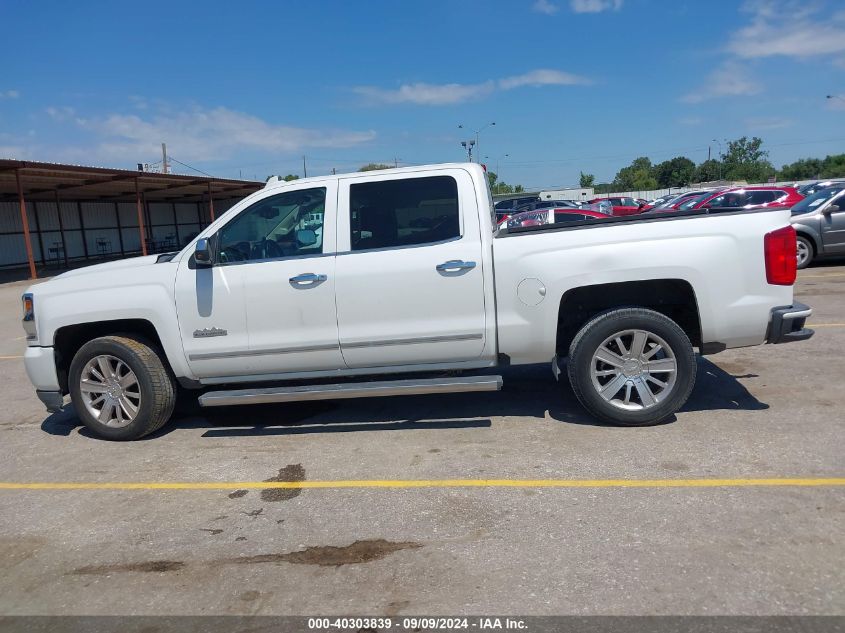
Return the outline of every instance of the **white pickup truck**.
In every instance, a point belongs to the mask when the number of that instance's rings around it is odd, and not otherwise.
[[[198,397],[202,406],[501,389],[502,379],[490,367],[550,362],[556,378],[564,367],[579,402],[597,419],[624,425],[650,425],[673,415],[687,400],[697,375],[694,348],[707,355],[727,348],[801,340],[813,335],[804,325],[812,310],[793,301],[797,242],[786,211],[695,212],[560,222],[522,228],[498,228],[487,178],[479,164],[446,164],[284,181],[275,179],[219,217],[179,253],[122,260],[75,270],[29,288],[23,298],[27,372],[48,411],[60,410],[68,393],[81,420],[97,435],[118,441],[138,438],[159,429],[172,415],[177,397]]]

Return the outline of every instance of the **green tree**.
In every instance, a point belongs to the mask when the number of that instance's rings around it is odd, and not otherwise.
[[[784,165],[779,173],[780,179],[785,180],[803,180],[821,177],[823,166],[823,161],[815,158],[799,159],[793,163]]]
[[[589,188],[593,187],[595,180],[595,176],[592,174],[585,174],[584,172],[580,172],[580,179],[579,183],[581,188]]]
[[[679,156],[660,163],[654,167],[654,175],[660,188],[679,187],[686,186],[692,181],[696,166],[694,162],[686,157]]]
[[[497,174],[491,171],[487,171],[487,177],[490,184],[491,191],[495,195],[515,193],[521,193],[525,190],[522,185],[511,185],[499,180]]]
[[[385,164],[377,163],[370,163],[361,167],[358,171],[363,172],[377,170],[389,169],[393,167]]]
[[[647,190],[656,189],[658,185],[657,181],[653,174],[653,167],[649,158],[645,157],[637,157],[630,165],[619,170],[612,184],[616,191],[622,191]]]
[[[285,176],[283,180],[287,182],[288,182],[300,179],[299,175],[289,174]]]
[[[836,155],[829,155],[822,161],[821,178],[835,178],[845,176],[845,154],[840,154]]]
[[[692,182],[698,183],[715,181],[719,179],[721,171],[720,166],[720,161],[713,159],[708,159],[700,164],[696,167],[692,177]]]
[[[774,168],[768,160],[768,152],[762,149],[763,140],[758,137],[748,138],[744,136],[738,139],[728,142],[727,150],[721,157],[724,165],[723,177],[732,180],[744,180],[750,183],[763,182],[776,173]]]

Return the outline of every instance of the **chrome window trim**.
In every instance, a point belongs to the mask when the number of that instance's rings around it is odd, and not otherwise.
[[[341,251],[334,254],[338,256],[345,255],[353,255],[363,253],[383,252],[410,249],[415,248],[435,246],[459,241],[464,239],[464,235],[458,235],[460,236],[434,242],[428,242],[416,244],[388,247],[384,247],[368,249]]]

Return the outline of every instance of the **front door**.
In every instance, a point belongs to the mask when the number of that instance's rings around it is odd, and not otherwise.
[[[845,191],[833,199],[829,206],[838,206],[839,210],[828,212],[821,213],[821,232],[825,253],[829,254],[838,253],[845,253]]]
[[[336,291],[340,345],[346,363],[350,368],[459,362],[479,359],[485,347],[485,305],[482,248],[474,187],[467,171],[457,168],[445,174],[439,169],[436,176],[423,172],[402,175],[358,176],[341,179],[338,209],[338,246]]]
[[[186,261],[181,267],[176,289],[180,326],[189,363],[197,377],[240,377],[339,369],[345,366],[339,348],[335,300],[335,246],[336,184],[331,180],[325,187],[292,189],[286,186],[278,193],[269,192],[239,213],[217,231],[212,238],[215,262],[212,268],[191,268]]]

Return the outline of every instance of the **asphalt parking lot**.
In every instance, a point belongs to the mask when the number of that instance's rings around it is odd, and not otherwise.
[[[24,374],[18,297],[26,283],[0,285],[0,483],[145,483],[138,489],[0,489],[0,614],[384,614],[842,614],[845,610],[845,486],[769,485],[671,486],[661,480],[817,478],[845,477],[843,434],[845,423],[845,265],[838,263],[800,271],[795,298],[814,307],[815,337],[806,343],[732,350],[700,360],[698,385],[675,422],[654,427],[627,429],[597,425],[581,411],[568,387],[558,387],[546,366],[507,371],[503,392],[246,407],[179,419],[155,435],[134,443],[111,443],[88,436],[70,410],[47,415]],[[336,482],[328,488],[273,488],[273,481]],[[495,485],[453,486],[453,479],[496,480]],[[510,485],[515,480],[556,480],[556,486]],[[341,487],[344,481],[382,482],[376,487]],[[564,482],[601,479],[605,483],[574,488]],[[432,480],[426,486],[408,487],[408,480]]]

